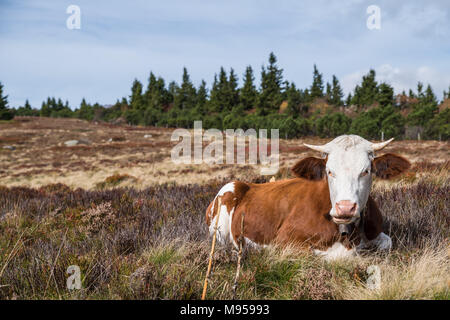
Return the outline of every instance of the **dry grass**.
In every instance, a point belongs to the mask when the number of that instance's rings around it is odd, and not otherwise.
[[[200,299],[210,248],[203,212],[222,185],[232,179],[263,183],[272,177],[259,175],[258,166],[206,165],[174,165],[170,159],[170,130],[88,123],[79,119],[24,119],[1,124],[0,145],[15,145],[16,151],[0,150],[0,299]],[[450,186],[448,142],[426,141],[422,142],[398,141],[389,146],[387,152],[401,153],[414,162],[410,172],[392,181],[375,180],[372,193],[384,216],[384,231],[393,238],[393,251],[387,255],[368,254],[352,260],[328,262],[296,248],[271,246],[263,250],[245,252],[236,296],[240,299],[449,299],[449,275]],[[237,258],[227,248],[219,247],[216,253],[207,299],[231,299]],[[301,146],[301,142],[324,143],[323,139],[309,138],[305,140],[280,140],[281,161],[277,179],[289,178],[291,165],[300,158],[315,154]],[[66,290],[67,267],[78,264],[82,273],[82,289],[77,291]],[[369,265],[377,265],[381,271],[381,286],[379,290],[369,289],[366,284]],[[88,139],[91,144],[73,147],[65,147],[62,142],[72,139]],[[153,138],[143,138],[150,133]]]
[[[171,161],[170,152],[174,143],[170,142],[172,129],[145,127],[116,126],[102,123],[91,123],[77,119],[19,118],[12,123],[0,123],[0,183],[7,186],[29,186],[37,188],[48,184],[61,183],[74,188],[95,189],[109,177],[117,174],[137,177],[138,181],[128,180],[119,185],[142,189],[157,184],[170,183],[185,184],[194,183],[207,183],[213,179],[228,179],[233,178],[248,180],[259,176],[260,165],[176,165]],[[395,141],[385,150],[402,154],[416,164],[424,163],[428,166],[442,166],[442,162],[450,158],[449,142],[427,141]],[[318,154],[305,148],[302,143],[322,144],[329,140],[309,137],[304,139],[280,140],[280,171],[277,178],[289,176],[289,168],[301,158]],[[88,144],[68,147],[63,144],[68,140],[86,140]],[[6,145],[12,145],[17,149],[12,151],[1,148]],[[152,134],[151,138],[143,138],[147,134]],[[423,174],[418,171],[417,175]]]
[[[347,283],[347,285],[336,285],[335,288],[341,298],[344,299],[372,300],[377,299],[401,300],[410,299],[450,299],[450,276],[449,249],[448,244],[443,244],[439,248],[426,248],[412,255],[406,259],[396,259],[392,257],[388,257],[380,261],[373,259],[367,258],[360,263],[368,266],[375,265],[379,267],[381,272],[381,282],[379,289],[371,289],[364,283]]]
[[[110,189],[91,191],[80,189],[72,189],[60,184],[35,189],[20,187],[0,187],[0,246],[2,250],[0,257],[0,299],[39,299],[200,299],[210,247],[204,222],[204,210],[225,181],[217,181],[207,185],[160,185],[140,190],[118,187]],[[385,214],[384,231],[393,237],[394,250],[388,256],[366,255],[353,260],[329,263],[311,254],[292,247],[284,248],[273,246],[260,251],[247,251],[244,261],[236,297],[243,299],[448,299],[448,284],[449,258],[448,254],[450,191],[449,181],[442,185],[436,185],[424,179],[405,188],[401,185],[372,193]],[[232,297],[231,285],[234,279],[236,260],[227,248],[219,247],[216,253],[207,299],[228,299]],[[75,292],[66,290],[67,268],[71,265],[78,265],[82,271],[83,289]],[[366,289],[367,267],[372,264],[378,265],[382,273],[382,286],[380,292]]]

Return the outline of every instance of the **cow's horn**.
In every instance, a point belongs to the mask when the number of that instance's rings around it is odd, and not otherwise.
[[[313,150],[318,151],[324,153],[328,153],[328,147],[327,149],[326,145],[319,145],[321,146],[315,145],[311,145],[304,143],[303,142],[304,146],[305,146]]]
[[[373,151],[378,151],[382,149],[388,145],[388,144],[394,140],[394,138],[392,138],[384,142],[378,143],[373,143],[371,146]]]

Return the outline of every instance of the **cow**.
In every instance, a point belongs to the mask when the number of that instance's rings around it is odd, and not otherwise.
[[[222,187],[206,210],[206,221],[211,236],[217,227],[216,239],[220,243],[225,244],[230,242],[237,250],[239,238],[246,246],[260,248],[273,243],[284,244],[292,244],[311,249],[317,254],[327,259],[333,259],[353,256],[362,250],[370,249],[389,251],[392,246],[391,238],[382,231],[382,215],[370,193],[373,175],[383,179],[389,179],[398,175],[410,167],[409,161],[398,155],[389,153],[375,157],[375,152],[381,150],[394,139],[378,143],[372,143],[356,135],[343,135],[321,146],[304,144],[308,148],[322,153],[322,158],[308,157],[297,162],[291,170],[295,178],[260,184],[248,183],[237,181],[228,183]]]

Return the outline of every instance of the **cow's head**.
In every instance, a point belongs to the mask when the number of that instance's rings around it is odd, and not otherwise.
[[[378,157],[373,156],[375,152],[382,149],[394,139],[379,143],[372,143],[356,135],[344,135],[336,138],[327,144],[319,146],[304,144],[309,148],[320,152],[326,156],[322,159],[310,157],[300,161],[291,169],[296,176],[313,180],[319,180],[327,177],[332,207],[330,214],[334,221],[339,224],[347,224],[352,223],[359,219],[368,199],[372,182],[372,174],[384,179],[388,179],[397,175],[409,168],[410,164],[406,159],[394,154],[385,154]]]

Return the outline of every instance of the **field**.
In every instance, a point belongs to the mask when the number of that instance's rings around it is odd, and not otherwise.
[[[271,176],[259,176],[259,165],[200,165],[172,164],[170,150],[176,143],[170,141],[172,129],[123,126],[69,119],[29,118],[24,117],[0,124],[0,299],[200,299],[211,246],[204,221],[204,210],[223,184],[233,179],[256,182],[268,181]],[[392,181],[375,180],[372,193],[385,216],[384,231],[393,238],[394,249],[387,255],[369,253],[347,261],[327,262],[311,254],[291,248],[273,246],[263,250],[246,252],[236,295],[236,299],[450,299],[450,251],[449,247],[450,213],[450,142],[428,141],[395,141],[385,150],[403,155],[412,162],[411,171]],[[237,256],[220,246],[216,253],[207,295],[208,299],[231,299]],[[302,146],[302,142],[321,144],[329,140],[309,137],[302,140],[280,140],[280,169],[275,179],[290,178],[289,168],[297,160],[315,153]],[[80,266],[82,289],[69,291],[66,286],[67,268],[72,265]],[[378,266],[381,272],[381,288],[374,290],[365,285],[369,275],[366,269],[372,265]],[[65,146],[67,140],[81,141],[77,146]]]

